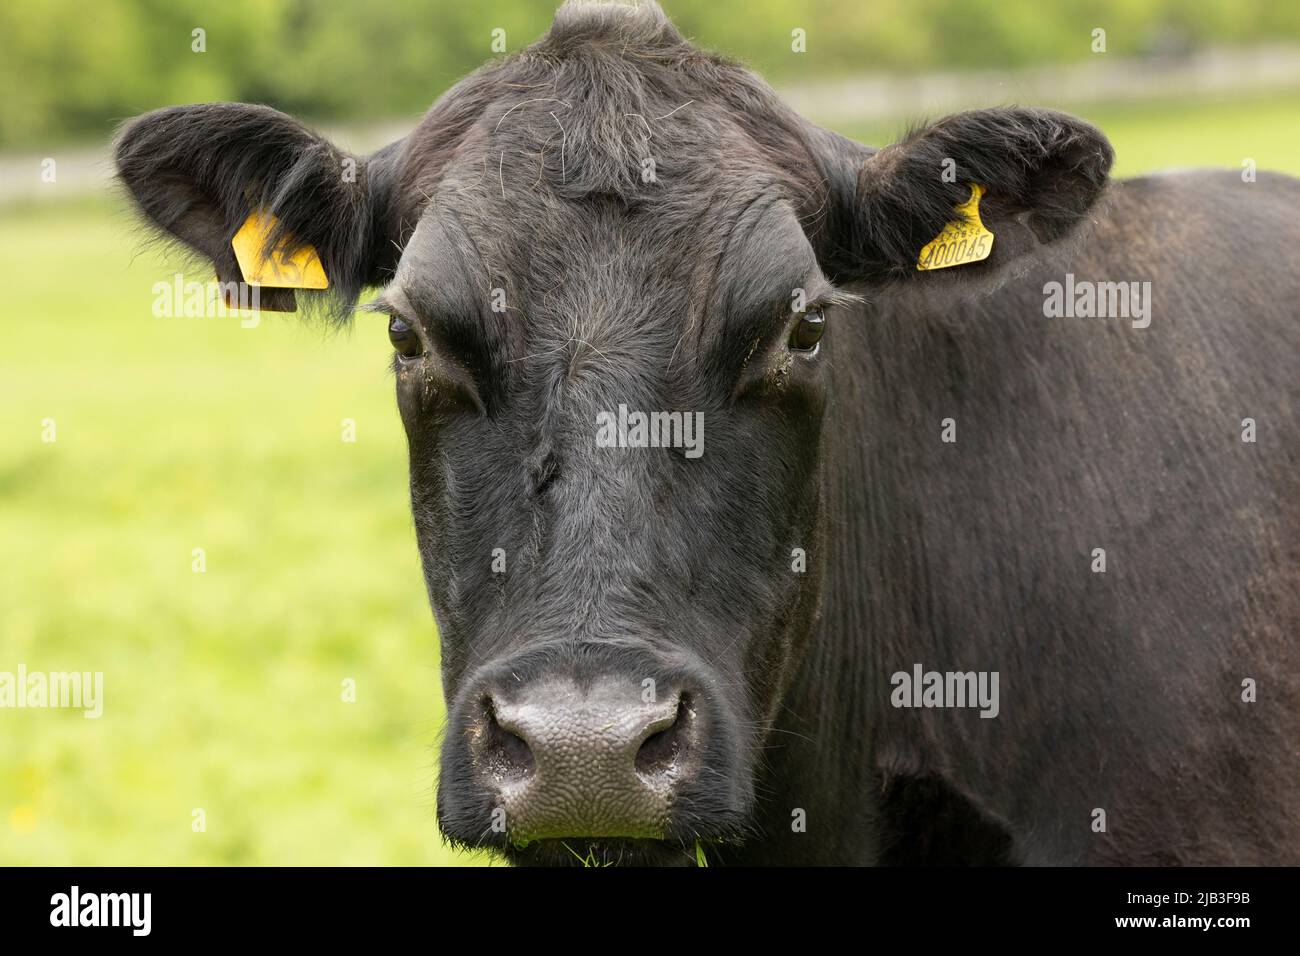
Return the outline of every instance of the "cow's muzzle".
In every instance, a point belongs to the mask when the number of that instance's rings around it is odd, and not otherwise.
[[[467,686],[453,709],[444,746],[439,797],[440,824],[449,837],[464,844],[519,849],[535,842],[571,839],[682,840],[689,835],[731,833],[748,808],[752,786],[740,771],[738,725],[713,682],[697,670],[660,668],[647,678],[647,668],[601,666],[595,673],[522,661],[489,667]]]

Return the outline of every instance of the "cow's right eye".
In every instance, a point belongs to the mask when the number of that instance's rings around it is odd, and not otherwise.
[[[390,320],[388,328],[390,341],[398,354],[406,358],[415,358],[423,352],[423,345],[413,328],[400,318],[393,316]]]

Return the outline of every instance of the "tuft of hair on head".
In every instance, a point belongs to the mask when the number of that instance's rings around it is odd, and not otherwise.
[[[557,11],[544,42],[561,53],[571,44],[588,42],[599,39],[652,46],[677,46],[685,41],[655,0],[567,0]]]

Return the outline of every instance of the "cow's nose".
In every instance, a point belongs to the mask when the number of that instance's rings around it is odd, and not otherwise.
[[[471,749],[475,762],[496,792],[496,803],[505,809],[507,827],[515,841],[570,837],[662,838],[676,787],[686,774],[693,745],[695,715],[690,696],[678,690],[651,692],[630,681],[604,679],[583,688],[567,680],[544,680],[511,693],[483,694],[477,728],[471,728]]]

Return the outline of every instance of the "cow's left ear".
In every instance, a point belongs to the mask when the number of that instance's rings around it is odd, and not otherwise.
[[[312,282],[291,280],[280,288],[263,281],[261,308],[292,312],[296,300],[323,307],[339,318],[349,317],[363,286],[382,282],[395,265],[396,251],[388,194],[399,143],[369,157],[353,157],[283,113],[264,106],[218,103],[162,109],[139,117],[123,126],[115,146],[116,171],[140,211],[154,228],[209,260],[222,283],[249,281],[231,243],[255,211],[259,217],[244,234],[257,236],[243,247],[260,246],[265,257],[273,251],[289,276],[315,252],[329,287],[320,291],[318,274]],[[250,228],[258,223],[272,227],[265,237]],[[260,258],[255,268],[264,272],[266,258]]]
[[[1105,136],[1090,124],[1062,113],[1038,109],[1002,108],[958,113],[916,131],[865,159],[858,168],[850,212],[841,218],[850,234],[839,239],[837,271],[862,279],[892,278],[934,282],[936,277],[981,278],[993,276],[1037,247],[1063,238],[1085,219],[1104,189],[1114,154]],[[945,229],[952,224],[970,223],[970,213],[976,209],[985,231],[993,234],[986,252],[972,223],[964,230]]]

